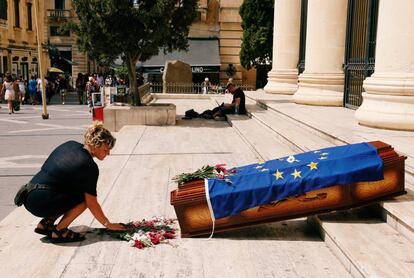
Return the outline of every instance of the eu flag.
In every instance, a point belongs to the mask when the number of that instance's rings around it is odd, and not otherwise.
[[[206,179],[206,187],[209,204],[213,214],[216,219],[237,214],[244,210],[305,193],[311,191],[336,185],[343,185],[356,182],[383,180],[383,161],[379,156],[376,148],[366,142],[348,145],[328,148],[302,153],[268,161],[235,168],[235,174],[222,179]]]

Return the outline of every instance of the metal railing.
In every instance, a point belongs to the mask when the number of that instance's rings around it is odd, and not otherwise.
[[[345,61],[343,68],[345,73],[344,92],[344,106],[354,109],[358,108],[363,103],[362,94],[364,91],[363,82],[366,78],[371,76],[375,69],[375,57],[376,35],[379,0],[349,0],[348,5],[347,34],[346,40]]]
[[[162,93],[164,92],[174,94],[222,94],[225,92],[226,84],[211,85],[211,86],[207,88],[201,83],[168,83],[156,82],[149,82],[149,93]],[[241,87],[245,91],[254,90],[255,88],[249,85],[237,85],[236,83],[236,87]],[[165,91],[163,89],[165,85]]]

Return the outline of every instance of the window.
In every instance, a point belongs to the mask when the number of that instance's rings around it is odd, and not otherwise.
[[[20,22],[19,5],[19,0],[14,0],[14,8],[15,22],[14,26],[20,28]]]
[[[27,3],[27,21],[28,23],[27,30],[32,30],[32,5],[31,3]]]
[[[70,36],[70,32],[67,30],[63,32],[62,32],[58,29],[61,27],[57,26],[50,26],[50,36]]]
[[[55,0],[55,9],[64,10],[65,8],[65,1],[63,0]]]
[[[7,0],[0,0],[0,19],[7,20],[7,8],[8,10]]]

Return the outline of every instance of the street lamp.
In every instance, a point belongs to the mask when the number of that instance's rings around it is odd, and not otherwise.
[[[38,0],[34,0],[34,10],[35,16],[34,14],[36,28],[37,40],[38,55],[39,69],[39,77],[41,81],[41,85],[42,103],[42,117],[43,119],[47,119],[49,118],[49,114],[47,112],[46,99],[46,95],[45,84],[43,76],[42,57],[42,48],[40,40],[40,34],[38,20]]]

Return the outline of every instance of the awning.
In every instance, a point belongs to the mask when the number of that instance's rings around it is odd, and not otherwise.
[[[218,39],[189,39],[189,47],[188,51],[174,51],[170,53],[164,54],[162,49],[158,55],[151,58],[143,63],[138,63],[136,68],[144,69],[144,72],[153,73],[162,73],[167,60],[180,60],[188,64],[192,67],[192,72],[196,73],[219,72],[220,62]]]

